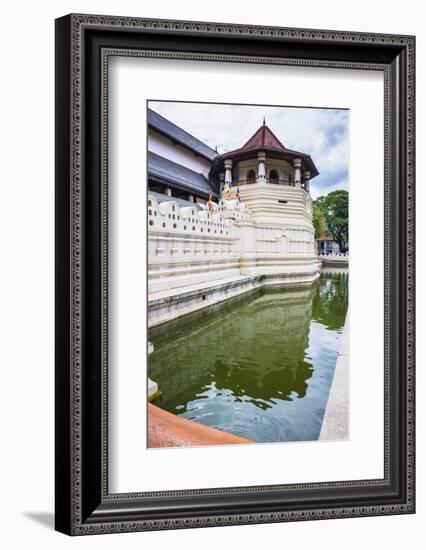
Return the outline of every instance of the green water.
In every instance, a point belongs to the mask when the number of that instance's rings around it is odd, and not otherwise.
[[[320,280],[309,288],[286,290],[262,290],[153,329],[149,332],[149,339],[154,345],[154,351],[149,358],[149,377],[157,382],[163,395],[154,403],[168,411],[188,419],[260,442],[305,441],[318,439],[327,400],[334,372],[340,339],[345,320],[348,300],[348,272],[322,273]]]

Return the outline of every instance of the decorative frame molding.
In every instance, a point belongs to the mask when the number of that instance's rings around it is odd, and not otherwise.
[[[56,20],[56,412],[56,529],[74,535],[162,529],[410,513],[414,513],[414,304],[415,38],[410,36],[301,29],[86,15],[70,15]],[[384,72],[385,104],[385,175],[385,390],[384,479],[372,480],[145,493],[109,494],[107,458],[108,406],[108,275],[108,146],[108,59],[112,56],[124,56],[272,64],[375,70]],[[185,499],[185,506],[176,507],[176,498]]]

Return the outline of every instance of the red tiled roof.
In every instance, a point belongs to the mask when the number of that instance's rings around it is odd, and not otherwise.
[[[300,157],[304,164],[304,169],[311,171],[311,179],[317,176],[319,173],[310,155],[294,150],[286,148],[280,140],[275,135],[269,127],[264,123],[241,148],[216,156],[213,161],[212,173],[215,174],[222,165],[224,160],[237,158],[242,159],[250,158],[255,153],[261,151],[265,151],[273,158],[281,158],[292,161],[292,159]]]
[[[285,147],[274,134],[266,124],[263,124],[255,133],[240,149],[240,151],[246,151],[256,149],[272,149],[284,152],[287,151]]]
[[[264,123],[242,147],[238,149],[217,156],[215,160],[224,159],[256,151],[262,150],[280,153],[284,153],[291,156],[310,157],[307,154],[294,150],[286,148],[282,143],[275,135],[269,127]]]

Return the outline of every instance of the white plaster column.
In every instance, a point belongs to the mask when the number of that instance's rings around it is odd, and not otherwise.
[[[172,196],[172,191],[170,187],[166,187],[166,195],[170,197]]]
[[[232,160],[228,159],[224,161],[225,169],[225,186],[232,186]]]
[[[310,171],[305,171],[303,175],[304,177],[304,186],[307,193],[310,193]]]
[[[302,160],[299,158],[293,160],[294,172],[294,183],[296,187],[301,188],[301,166]]]
[[[266,170],[265,165],[266,153],[264,152],[259,152],[258,155],[258,175],[257,182],[260,183],[265,183],[266,181]]]
[[[195,202],[194,199],[194,195],[190,194],[188,198],[190,202],[194,203]]]

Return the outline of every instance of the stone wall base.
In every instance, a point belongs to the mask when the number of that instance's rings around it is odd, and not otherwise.
[[[318,279],[319,271],[308,273],[304,272],[280,274],[244,276],[239,276],[219,281],[213,284],[209,282],[184,288],[178,291],[174,290],[155,293],[148,298],[148,328],[167,322],[241,295],[265,286],[291,288],[310,285]]]

